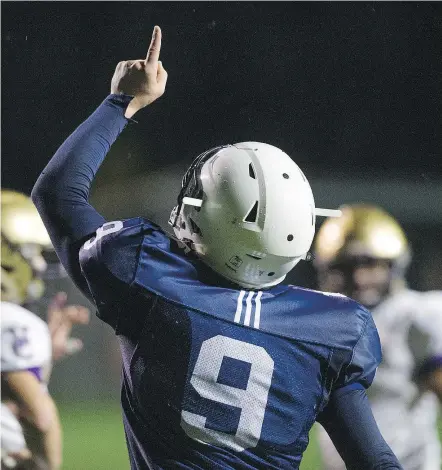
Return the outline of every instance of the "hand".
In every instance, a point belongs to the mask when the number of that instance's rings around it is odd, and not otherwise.
[[[122,93],[134,96],[133,100],[129,104],[124,117],[130,118],[139,110],[150,104],[161,96],[162,96],[165,90],[167,79],[167,73],[159,59],[162,34],[159,26],[155,26],[151,42],[147,54],[146,59],[132,60],[119,62],[114,73],[111,84],[111,94],[117,94]]]
[[[58,360],[65,356],[74,354],[83,348],[83,342],[79,339],[69,337],[74,324],[87,324],[89,321],[89,310],[83,306],[77,305],[66,305],[67,299],[67,295],[63,292],[59,292],[53,298],[49,306],[47,314],[47,321],[51,337],[52,345],[52,356],[54,361]]]
[[[16,452],[10,452],[6,455],[2,455],[1,464],[1,468],[6,470],[7,469],[14,469],[14,468],[22,470],[36,468],[31,466],[32,462],[31,458],[33,454],[26,448]]]

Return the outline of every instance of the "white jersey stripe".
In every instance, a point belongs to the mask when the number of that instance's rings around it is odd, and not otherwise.
[[[234,322],[239,323],[241,318],[242,306],[242,302],[245,294],[245,290],[241,290],[238,297],[237,302],[237,308],[235,313]]]
[[[250,291],[248,296],[246,300],[246,311],[244,321],[244,325],[248,326],[250,325],[250,321],[252,309],[252,300],[254,293],[254,291]]]
[[[261,301],[262,291],[259,291],[255,299],[256,308],[255,313],[254,324],[254,328],[260,329],[259,328],[260,323],[261,307]]]

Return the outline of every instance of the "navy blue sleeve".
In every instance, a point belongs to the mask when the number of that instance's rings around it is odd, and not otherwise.
[[[124,113],[132,97],[127,95],[109,95],[89,118],[80,125],[66,140],[57,151],[40,175],[32,191],[32,199],[47,229],[59,259],[77,286],[89,297],[89,293],[79,265],[78,254],[81,244],[105,223],[105,219],[90,205],[88,201],[91,184],[110,147],[128,123]]]
[[[383,438],[378,428],[372,413],[365,390],[362,385],[342,388],[333,392],[326,407],[316,420],[324,427],[345,463],[348,470],[381,470],[403,469],[394,454]]]
[[[141,333],[143,323],[151,307],[153,298],[148,292],[140,293],[135,281],[139,266],[140,253],[145,236],[149,236],[154,229],[153,224],[147,223],[142,218],[135,218],[122,221],[108,222],[99,229],[96,235],[84,243],[80,249],[79,258],[82,271],[97,309],[97,316],[115,330],[116,334],[123,334],[129,337],[134,337]]]
[[[382,354],[380,340],[377,329],[373,320],[371,313],[365,309],[360,309],[363,314],[364,312],[365,322],[362,332],[353,349],[350,361],[340,374],[335,384],[334,389],[345,388],[353,389],[355,385],[360,384],[366,389],[370,387],[374,379],[376,371],[382,359]]]

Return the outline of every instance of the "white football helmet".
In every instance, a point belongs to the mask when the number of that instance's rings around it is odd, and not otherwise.
[[[172,211],[169,222],[173,226],[176,236],[194,250],[203,262],[220,275],[243,287],[255,289],[273,286],[283,281],[287,273],[302,259],[306,258],[314,237],[316,215],[339,216],[341,211],[316,209],[311,187],[302,171],[287,154],[272,145],[256,142],[244,142],[215,148],[205,152],[196,158],[184,176],[177,206]]]

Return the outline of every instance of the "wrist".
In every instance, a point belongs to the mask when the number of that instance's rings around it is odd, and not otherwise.
[[[130,95],[122,93],[111,93],[107,98],[108,100],[117,105],[124,108],[125,107],[131,102],[134,97],[133,95]]]
[[[137,112],[144,107],[139,101],[136,97],[133,97],[131,101],[129,103],[126,109],[124,116],[128,119],[129,119]]]

